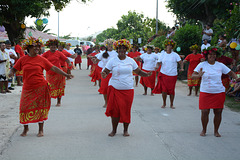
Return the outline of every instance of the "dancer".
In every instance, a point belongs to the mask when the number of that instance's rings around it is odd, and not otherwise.
[[[192,78],[196,79],[198,78],[202,78],[200,88],[199,104],[199,108],[201,111],[202,133],[201,131],[200,136],[206,136],[207,129],[207,125],[209,120],[209,117],[210,109],[213,109],[214,115],[214,135],[217,137],[221,137],[221,136],[218,131],[221,122],[222,116],[222,111],[224,106],[225,96],[225,87],[223,86],[221,78],[222,74],[227,74],[238,81],[240,81],[237,77],[235,73],[233,72],[226,66],[222,63],[216,61],[216,58],[221,55],[222,49],[218,47],[214,46],[212,46],[202,52],[204,54],[206,61],[202,62],[194,69],[194,74],[193,72]]]
[[[128,57],[133,58],[140,56],[142,55],[140,54],[142,53],[138,52],[138,47],[135,43],[133,46],[132,44],[132,52],[129,52],[127,55]],[[133,74],[135,78],[135,84],[137,88],[138,85],[139,77],[134,71]],[[141,66],[141,62],[135,60],[138,66],[140,67]]]
[[[50,84],[51,98],[57,98],[57,102],[56,106],[61,106],[61,99],[63,95],[64,97],[64,81],[62,80],[62,76],[50,70],[46,72],[46,78],[47,80]],[[61,65],[60,62],[62,61],[66,61],[70,67],[72,65],[68,58],[65,56],[60,52],[56,50],[58,46],[59,41],[56,39],[50,39],[50,40],[46,42],[46,46],[47,46],[51,49],[43,54],[42,56],[49,60],[51,63],[60,69],[61,69]],[[69,78],[68,76],[67,78]]]
[[[29,55],[23,56],[25,57],[20,58],[10,71],[9,73],[9,77],[12,77],[17,70],[23,70],[23,89],[21,94],[20,107],[20,123],[24,125],[24,129],[21,136],[27,136],[27,132],[29,131],[28,123],[38,123],[39,127],[39,131],[37,135],[39,137],[43,137],[43,129],[44,121],[48,120],[48,115],[51,103],[51,101],[48,83],[44,77],[43,70],[49,71],[50,70],[58,74],[71,78],[74,76],[67,74],[51,63],[46,59],[38,54],[43,44],[41,40],[30,37],[30,38],[24,41],[24,49],[27,49]]]
[[[143,55],[136,57],[138,58],[133,58],[136,59],[138,61],[142,61],[144,62],[142,68],[143,71],[146,72],[152,72],[152,75],[148,77],[141,77],[140,82],[144,87],[144,94],[142,95],[147,95],[147,88],[151,88],[151,96],[153,96],[153,92],[152,92],[155,86],[156,73],[155,69],[157,62],[159,56],[151,51],[153,51],[153,46],[147,46],[147,54],[141,54]]]
[[[180,57],[177,53],[173,52],[173,48],[175,48],[176,44],[176,42],[170,39],[166,39],[164,42],[164,44],[166,48],[166,52],[163,52],[160,56],[157,63],[156,70],[158,69],[161,64],[161,68],[160,71],[158,75],[158,81],[156,86],[153,91],[153,93],[158,94],[162,94],[163,103],[162,108],[164,108],[166,107],[166,103],[167,95],[170,95],[170,108],[175,109],[173,102],[174,102],[175,92],[175,87],[177,79],[177,66],[179,62],[181,68],[180,71],[184,71],[183,67],[183,63]]]
[[[106,49],[105,51],[100,53],[96,55],[96,58],[93,58],[93,62],[98,64],[99,67],[104,69],[108,61],[113,58],[118,56],[118,54],[117,52],[113,50],[113,43],[116,41],[112,39],[106,39],[104,42]],[[103,106],[105,109],[107,106],[107,96],[108,84],[110,77],[111,79],[112,74],[110,72],[106,78],[102,79],[101,80],[101,85],[99,90],[98,90],[100,94],[103,94],[105,104]]]
[[[99,45],[95,45],[97,46],[94,46],[94,52],[92,52],[92,53],[88,55],[88,57],[92,62],[91,71],[89,76],[92,77],[91,82],[92,82],[96,83],[93,85],[96,86],[97,84],[97,80],[98,82],[101,78],[101,73],[100,75],[101,69],[99,72],[98,67],[98,62],[97,64],[93,63],[92,58],[93,57],[94,57],[101,52],[100,51]],[[99,88],[100,86],[100,81],[99,83]]]
[[[22,49],[21,44],[22,46],[20,39],[17,44],[16,46],[15,44],[15,51],[18,57],[18,59],[17,58],[15,62],[16,64],[17,60],[22,57],[25,56],[24,50]],[[23,71],[18,71],[16,72],[17,86],[22,86],[22,83]]]
[[[71,65],[71,66],[68,65],[67,69],[68,67],[67,72],[69,74],[71,74],[71,70],[74,69],[74,64],[73,66],[74,59],[75,59],[77,55],[76,54],[73,50],[70,49],[71,45],[71,43],[67,43],[66,46],[66,51],[70,53],[72,56],[73,54],[75,58],[68,57],[69,61],[70,59]]]
[[[106,116],[111,116],[112,122],[112,132],[108,135],[112,137],[117,133],[117,127],[119,122],[122,123],[124,127],[123,136],[129,136],[128,129],[129,124],[131,121],[131,108],[133,100],[134,94],[133,83],[133,71],[141,76],[150,76],[151,72],[146,73],[140,70],[137,64],[133,59],[126,56],[126,53],[132,45],[125,39],[115,41],[114,45],[114,49],[116,49],[119,55],[109,60],[105,68],[102,73],[102,77],[105,79],[112,70],[112,76],[109,82],[108,94],[107,99],[107,103]]]
[[[196,67],[201,61],[202,59],[203,61],[203,56],[197,52],[201,49],[200,48],[199,46],[195,44],[190,47],[190,49],[193,53],[188,55],[183,62],[183,63],[188,62],[189,62],[189,64],[187,76],[188,80],[189,92],[188,96],[191,96],[192,92],[193,86],[195,86],[195,96],[198,96],[198,93],[200,85],[200,78],[198,79],[192,79],[192,75],[193,71]]]

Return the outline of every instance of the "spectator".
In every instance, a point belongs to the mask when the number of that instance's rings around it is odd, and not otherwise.
[[[9,71],[10,67],[10,59],[9,55],[5,50],[6,46],[5,43],[1,43],[0,46],[0,93],[7,93],[5,92],[11,93],[11,92],[8,88],[8,77],[7,75]],[[4,85],[5,90],[4,92],[3,87]]]
[[[75,53],[77,53],[77,57],[75,59],[75,66],[76,68],[78,63],[79,65],[79,69],[81,70],[82,57],[81,59],[82,53],[83,53],[81,48],[79,48],[79,45],[76,45],[76,48],[74,50]]]
[[[206,49],[211,46],[208,42],[208,41],[209,40],[205,39],[204,38],[203,43],[201,47],[201,52],[205,49]]]
[[[211,43],[212,36],[213,34],[213,30],[211,29],[209,24],[205,26],[207,27],[202,31],[202,36],[203,34],[202,38],[203,42],[206,38],[208,41],[208,43]]]
[[[226,36],[222,35],[219,35],[218,46],[222,48],[224,51],[227,45],[227,43]]]

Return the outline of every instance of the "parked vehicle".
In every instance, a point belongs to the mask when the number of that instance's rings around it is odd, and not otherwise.
[[[78,40],[66,40],[66,43],[70,43],[72,47],[75,47],[76,45],[80,45],[80,41]]]
[[[90,41],[80,41],[80,45],[90,46],[91,45],[95,46],[95,43]]]

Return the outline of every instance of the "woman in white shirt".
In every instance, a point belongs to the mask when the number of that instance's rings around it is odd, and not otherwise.
[[[106,50],[96,55],[96,58],[92,58],[93,63],[98,63],[98,66],[104,70],[106,65],[109,60],[115,57],[117,57],[118,53],[117,52],[113,50],[113,43],[116,41],[112,39],[106,39],[104,42],[104,44],[106,48]],[[103,79],[101,77],[101,81],[100,88],[98,91],[101,95],[102,93],[104,98],[105,104],[103,106],[105,109],[107,105],[107,96],[108,84],[110,79],[112,75],[111,72],[107,77]]]
[[[153,46],[147,46],[147,54],[143,54],[135,59],[138,61],[144,61],[142,69],[145,72],[152,72],[152,75],[148,77],[141,77],[140,82],[144,87],[144,94],[142,95],[147,95],[147,88],[151,88],[151,94],[153,97],[153,93],[152,92],[155,86],[156,73],[155,69],[158,58],[158,55],[152,52],[153,50]]]
[[[112,137],[115,135],[117,131],[118,122],[123,123],[124,129],[123,136],[129,136],[128,129],[129,124],[131,120],[131,108],[133,100],[134,94],[133,85],[134,83],[132,71],[141,76],[145,76],[146,77],[151,75],[151,72],[147,73],[142,71],[138,67],[137,63],[131,58],[126,56],[126,52],[132,45],[125,39],[115,41],[114,46],[118,52],[118,56],[113,58],[108,61],[105,68],[101,74],[103,78],[106,78],[112,70],[112,76],[109,82],[107,102],[106,116],[111,116],[112,122],[112,132],[108,135]]]
[[[158,94],[162,94],[163,103],[162,108],[164,108],[166,107],[166,103],[167,95],[170,95],[170,108],[175,109],[174,105],[173,105],[175,94],[175,87],[177,79],[177,74],[178,74],[177,70],[177,66],[179,62],[181,68],[180,71],[184,71],[183,67],[183,63],[180,57],[177,53],[173,52],[173,48],[176,46],[176,42],[172,40],[168,39],[167,38],[164,42],[165,48],[166,46],[166,51],[162,53],[159,57],[158,62],[156,67],[156,71],[158,69],[161,64],[161,68],[160,71],[158,75],[158,81],[156,86],[153,91],[153,93]]]
[[[222,74],[227,74],[232,77],[232,78],[237,79],[237,75],[233,72],[226,66],[222,63],[216,61],[216,59],[217,55],[221,55],[221,48],[212,46],[214,47],[210,47],[206,50],[204,50],[203,55],[204,53],[206,59],[203,63],[202,61],[194,70],[194,74],[193,72],[192,78],[202,78],[200,88],[199,104],[199,108],[201,111],[201,116],[202,126],[203,128],[201,133],[200,136],[206,136],[207,126],[209,119],[210,108],[211,109],[213,109],[214,115],[214,135],[217,137],[221,137],[221,136],[218,131],[221,122],[222,116],[222,111],[224,106],[225,96],[225,87],[223,86],[221,78]],[[240,81],[240,79],[237,80]]]

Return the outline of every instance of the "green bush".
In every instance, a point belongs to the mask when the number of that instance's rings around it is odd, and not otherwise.
[[[163,35],[161,36],[160,36],[155,39],[151,42],[151,45],[155,45],[153,46],[158,47],[162,50],[164,49],[163,46],[164,40],[167,38],[165,37],[167,36]]]
[[[175,36],[173,38],[177,43],[177,47],[181,47],[181,53],[179,54],[187,55],[191,53],[191,50],[190,52],[189,47],[195,44],[199,45],[200,47],[202,40],[201,41],[202,37],[201,31],[202,33],[202,28],[200,26],[196,25],[194,25],[186,24],[186,25],[175,32]]]

